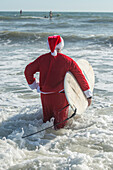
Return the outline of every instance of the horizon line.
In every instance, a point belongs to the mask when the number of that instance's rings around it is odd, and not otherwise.
[[[22,10],[24,12],[51,12],[49,11],[56,12],[77,12],[75,13],[80,12],[86,13],[84,12],[95,13],[113,13],[113,11],[76,11],[62,10],[58,11],[56,10],[51,11],[53,10]],[[19,12],[20,10],[0,10],[0,12]]]
[[[72,10],[27,10],[22,9],[18,10],[0,10],[0,12],[19,12],[21,10],[24,12],[51,12],[49,11],[56,12],[85,12],[94,13],[92,12],[99,13],[113,13],[113,11],[92,11],[94,10],[90,11],[83,10],[77,11],[79,10],[75,11],[77,10],[73,11],[75,10],[70,11]]]

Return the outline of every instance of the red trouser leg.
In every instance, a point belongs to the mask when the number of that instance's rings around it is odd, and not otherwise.
[[[43,110],[43,120],[44,122],[49,121],[51,121],[49,120],[53,117],[55,118],[54,123],[54,125],[58,123],[63,121],[64,120],[68,117],[68,113],[69,107],[67,107],[61,111],[60,110],[68,104],[67,100],[64,93],[56,93],[54,94],[41,94],[41,98]],[[67,121],[64,122],[56,126],[54,127],[58,129],[60,128],[63,128],[67,122]]]

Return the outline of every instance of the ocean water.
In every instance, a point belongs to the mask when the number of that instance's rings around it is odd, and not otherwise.
[[[49,14],[48,12],[23,12],[21,16],[18,12],[0,12],[0,170],[48,170],[112,170],[113,168],[113,13],[87,13],[53,12],[53,18],[51,19],[47,18]],[[95,83],[94,94],[91,106],[80,116],[78,115],[74,118],[70,119],[66,127],[63,129],[56,131],[52,128],[27,138],[22,139],[22,136],[32,133],[52,125],[53,122],[42,123],[42,110],[40,96],[36,91],[31,91],[26,82],[24,75],[25,66],[42,54],[48,52],[47,45],[47,36],[55,34],[59,34],[64,38],[65,46],[62,52],[72,58],[76,61],[81,58],[86,59],[89,61],[93,68],[95,73]],[[38,74],[36,74],[38,80]]]

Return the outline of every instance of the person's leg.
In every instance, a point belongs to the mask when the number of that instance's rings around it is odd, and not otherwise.
[[[50,101],[50,97],[49,96],[45,94],[41,94],[41,98],[43,113],[43,122],[46,123],[47,121],[51,121],[50,120],[53,116],[52,107],[51,109]]]
[[[45,123],[47,121],[51,121],[49,120],[53,117],[55,118],[54,123],[55,126],[56,124],[65,120],[68,116],[69,107],[68,105],[67,107],[68,103],[64,93],[57,93],[55,94],[41,94],[41,98],[43,110],[43,122]],[[64,127],[66,125],[67,121],[64,122],[54,127],[56,128],[54,129],[59,129]],[[63,107],[67,106],[66,108]],[[61,109],[64,108],[63,110]]]
[[[55,125],[58,123],[63,121],[65,122],[58,124],[60,125],[55,126],[55,129],[59,129],[64,127],[66,125],[67,121],[64,121],[68,116],[69,108],[67,100],[65,96],[65,94],[58,94],[55,99],[57,101],[55,101],[54,116],[55,119],[54,124]],[[64,109],[65,106],[68,106],[66,108],[65,107]],[[62,108],[64,108],[63,111]]]
[[[55,113],[55,118],[54,125],[56,125],[55,128],[55,129],[59,129],[64,127],[66,124],[68,122],[63,120],[68,119],[67,118],[68,116],[69,106],[60,112],[55,112],[54,115]],[[63,121],[64,121],[64,122],[57,125],[56,126],[57,123],[62,122]]]

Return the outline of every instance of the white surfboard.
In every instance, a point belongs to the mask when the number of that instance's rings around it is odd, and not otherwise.
[[[66,97],[70,105],[74,112],[76,107],[77,108],[77,112],[75,113],[80,114],[82,114],[86,109],[88,105],[87,99],[86,98],[77,81],[71,72],[67,72],[65,76],[64,83],[64,88]],[[93,68],[92,67],[87,60],[81,59],[77,61],[77,63],[81,69],[89,85],[92,92],[93,92],[95,79],[94,74]]]

